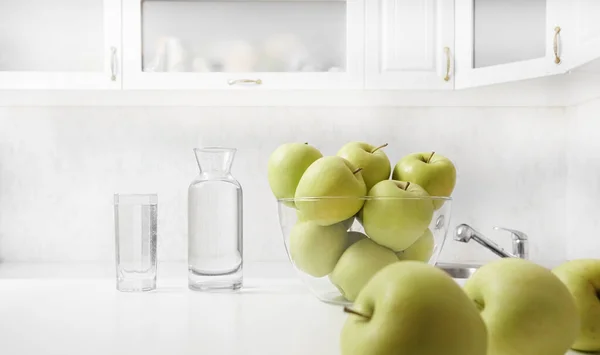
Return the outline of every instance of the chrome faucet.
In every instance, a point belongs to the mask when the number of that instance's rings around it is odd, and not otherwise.
[[[497,255],[504,258],[512,257],[517,258],[528,259],[529,255],[528,241],[528,237],[525,233],[515,230],[498,227],[494,227],[494,230],[503,230],[511,233],[513,242],[512,245],[512,253],[509,253],[494,242],[486,237],[482,234],[466,224],[460,224],[456,229],[454,239],[456,241],[467,243],[472,239],[493,252]]]

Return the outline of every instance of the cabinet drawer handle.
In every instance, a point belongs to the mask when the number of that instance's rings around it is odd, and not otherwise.
[[[260,85],[262,84],[262,80],[260,79],[237,79],[233,80],[229,80],[228,83],[230,86],[238,84],[251,84]]]
[[[559,36],[561,31],[561,27],[557,26],[556,26],[554,30],[555,30],[553,46],[555,58],[555,62],[556,64],[560,64],[561,63],[561,59],[559,55]]]
[[[110,48],[111,52],[111,61],[110,65],[111,75],[111,81],[116,81],[117,77],[117,57],[116,59],[117,50],[114,46]]]
[[[450,79],[451,60],[450,53],[450,48],[448,47],[444,47],[444,51],[446,55],[446,74],[444,78],[443,77],[444,81],[448,82]]]

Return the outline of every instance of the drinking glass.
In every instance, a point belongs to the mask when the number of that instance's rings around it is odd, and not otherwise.
[[[125,292],[150,291],[156,289],[157,261],[156,255],[157,233],[157,194],[114,194],[114,209],[116,253],[117,290]]]

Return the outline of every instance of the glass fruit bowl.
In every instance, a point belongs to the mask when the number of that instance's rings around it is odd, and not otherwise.
[[[451,197],[309,197],[296,199],[278,199],[279,219],[287,254],[298,275],[314,295],[324,302],[342,305],[350,305],[366,282],[378,271],[389,264],[402,260],[419,260],[434,265],[445,241],[451,214]]]

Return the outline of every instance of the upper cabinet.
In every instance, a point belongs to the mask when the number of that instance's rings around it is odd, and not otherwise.
[[[126,73],[124,87],[128,89],[329,89],[362,88],[364,67],[364,0],[294,0],[274,1],[254,0],[236,1],[202,0],[171,1],[166,0],[123,0],[124,69]]]
[[[366,5],[366,88],[371,89],[453,89],[454,23],[454,2],[447,0],[369,0]]]
[[[570,28],[564,31],[565,45],[565,58],[568,59],[566,63],[568,69],[575,68],[594,60],[600,57],[600,1],[596,0],[579,0],[569,2],[563,13],[567,15],[570,21]]]
[[[567,71],[562,56],[563,29],[569,19],[565,11],[573,2],[561,0],[455,0],[456,44],[456,88],[473,87],[534,78],[556,74]]]
[[[121,0],[15,0],[13,1],[0,1],[0,89],[121,89],[121,81],[119,61],[121,48]]]

